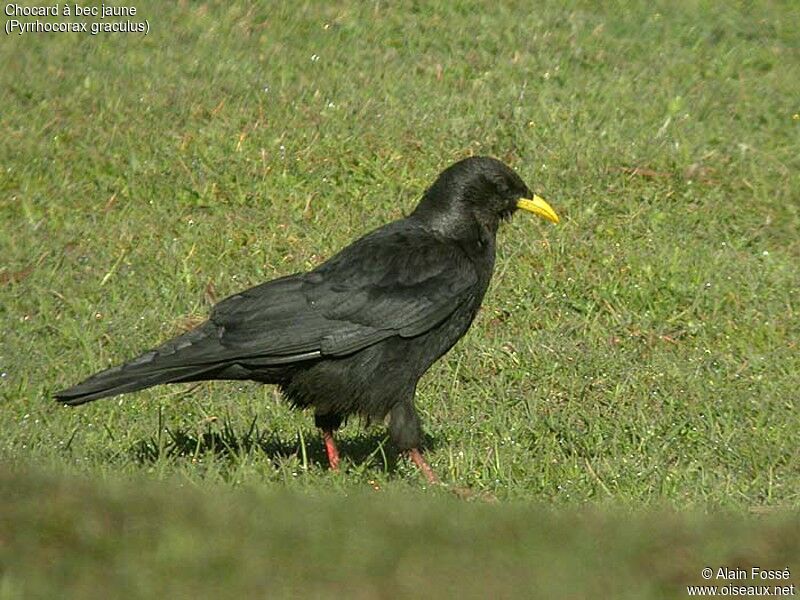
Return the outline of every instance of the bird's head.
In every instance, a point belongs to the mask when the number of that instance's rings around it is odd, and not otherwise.
[[[508,219],[519,209],[535,213],[555,223],[559,223],[559,217],[546,201],[533,193],[519,176],[509,167],[499,160],[489,157],[471,157],[453,164],[442,172],[433,184],[425,193],[414,214],[442,229],[450,230],[463,227],[475,222],[494,233],[502,220]]]

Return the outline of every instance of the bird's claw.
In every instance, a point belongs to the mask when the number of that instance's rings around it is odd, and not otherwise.
[[[325,445],[326,452],[331,470],[337,472],[339,471],[339,464],[340,460],[338,451],[334,439],[333,432],[328,430],[323,430],[322,434]]]
[[[435,485],[440,483],[439,479],[427,461],[423,457],[421,452],[417,448],[413,448],[408,451],[409,457],[412,461],[420,470],[426,478],[429,484]]]

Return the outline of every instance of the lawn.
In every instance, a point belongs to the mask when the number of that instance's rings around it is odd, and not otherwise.
[[[793,2],[510,2],[491,8],[482,3],[165,3],[137,0],[131,21],[150,25],[144,33],[15,33],[0,36],[0,290],[0,489],[0,598],[102,593],[150,597],[157,592],[326,595],[344,591],[364,598],[436,594],[590,597],[596,588],[618,597],[683,597],[704,566],[790,568],[800,582],[800,414],[797,409],[800,356],[800,4]],[[351,420],[340,436],[344,471],[331,474],[310,415],[291,411],[271,386],[226,382],[157,388],[72,409],[57,406],[49,394],[156,344],[204,318],[213,302],[262,281],[313,267],[368,230],[410,212],[424,189],[446,165],[471,154],[489,154],[507,161],[563,218],[557,227],[521,213],[500,231],[495,278],[471,332],[421,381],[416,400],[429,437],[427,456],[445,484],[432,490],[387,442],[384,430]]]

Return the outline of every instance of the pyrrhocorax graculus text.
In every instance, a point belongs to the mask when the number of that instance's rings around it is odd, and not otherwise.
[[[208,321],[125,364],[99,372],[78,385],[54,394],[58,401],[72,406],[161,384],[216,380],[249,380],[276,385],[296,407],[314,407],[316,424],[322,431],[330,466],[337,470],[339,459],[333,436],[348,415],[360,414],[370,421],[386,420],[392,442],[412,459],[431,483],[437,479],[420,452],[423,431],[413,402],[419,378],[464,335],[474,320],[493,274],[497,226],[520,208],[557,223],[558,217],[545,201],[532,193],[520,177],[504,163],[489,157],[471,157],[456,163],[442,172],[408,217],[392,222],[362,237],[310,272],[298,273],[270,281],[227,298],[214,307]]]

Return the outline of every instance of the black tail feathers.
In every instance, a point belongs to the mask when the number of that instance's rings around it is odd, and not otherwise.
[[[202,326],[175,338],[127,363],[99,372],[77,385],[53,394],[56,400],[65,404],[75,406],[97,399],[140,390],[160,384],[197,380],[198,376],[218,368],[219,364],[209,359],[207,351],[212,349],[207,347],[215,343],[215,338],[209,335],[210,330],[206,327]]]
[[[68,405],[75,406],[101,398],[137,391],[161,384],[188,381],[210,368],[210,366],[176,367],[147,373],[135,368],[131,369],[126,365],[122,365],[101,372],[73,387],[57,392],[53,397],[58,401]]]

